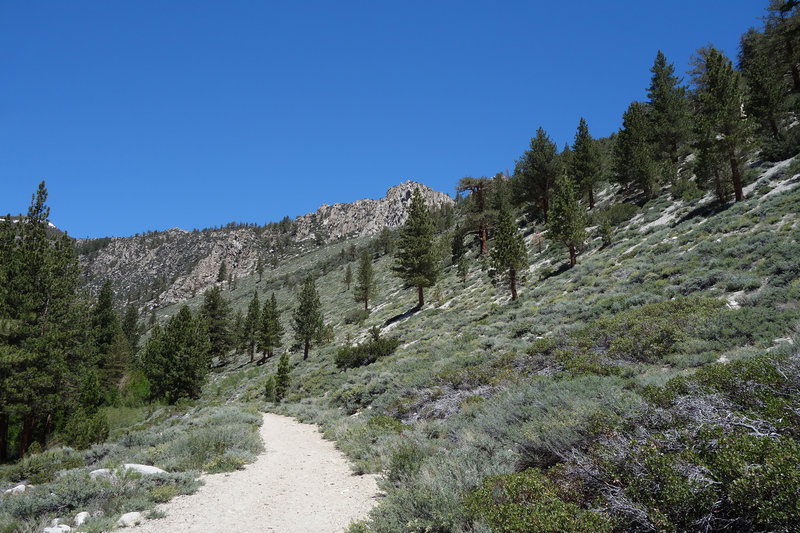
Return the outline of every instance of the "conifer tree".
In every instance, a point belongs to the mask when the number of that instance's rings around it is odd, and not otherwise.
[[[262,362],[272,356],[275,349],[281,346],[281,340],[284,330],[280,320],[280,315],[275,295],[273,291],[270,299],[265,301],[261,316],[261,323],[259,331],[259,347],[262,352]]]
[[[206,322],[202,316],[194,316],[190,309],[184,305],[177,314],[170,318],[165,327],[155,326],[151,333],[140,360],[141,369],[150,382],[152,398],[165,398],[171,405],[182,397],[195,398],[199,395],[203,383],[207,375],[211,358],[209,337],[206,327]]]
[[[217,277],[217,282],[221,283],[227,281],[228,277],[227,267],[224,261],[220,264]]]
[[[750,124],[742,112],[744,97],[741,87],[740,73],[734,70],[731,61],[718,50],[712,47],[703,55],[702,62],[694,80],[697,90],[698,112],[698,136],[704,138],[709,144],[709,149],[721,155],[729,165],[735,200],[740,202],[744,199],[741,168],[743,162],[745,145],[750,129]]]
[[[257,291],[255,291],[248,308],[248,310],[243,322],[243,335],[246,342],[247,350],[250,356],[250,363],[254,362],[255,358],[256,343],[260,327],[261,317],[261,310]]]
[[[526,151],[516,165],[514,175],[514,182],[515,196],[519,202],[529,204],[537,218],[547,222],[549,214],[551,192],[555,181],[561,171],[562,163],[556,147],[543,128],[539,127],[534,138],[530,142],[530,149]]]
[[[321,335],[324,325],[324,319],[321,307],[321,302],[312,277],[308,276],[305,280],[299,296],[298,307],[295,311],[293,317],[293,323],[296,340],[302,344],[304,348],[304,361],[308,358],[309,349],[312,341],[316,339]]]
[[[463,254],[458,260],[457,265],[457,274],[462,283],[465,283],[468,276],[469,270],[469,262],[468,258]]]
[[[207,323],[207,327],[210,344],[210,353],[212,358],[216,357],[221,361],[227,361],[228,351],[234,346],[234,338],[231,330],[230,319],[230,305],[227,299],[223,297],[219,286],[214,286],[206,290],[202,304],[200,308],[200,315],[204,318]]]
[[[624,186],[634,188],[642,191],[647,199],[654,195],[657,184],[650,140],[650,122],[648,118],[645,105],[638,102],[632,102],[623,115],[623,126],[618,135],[615,147],[614,167],[617,181]]]
[[[599,151],[589,132],[587,123],[583,117],[581,117],[576,133],[569,165],[569,168],[574,180],[581,191],[588,196],[589,206],[591,210],[594,206],[594,187],[600,178],[601,164]]]
[[[354,298],[356,302],[364,302],[364,311],[368,310],[369,300],[375,297],[376,289],[376,285],[372,265],[372,261],[367,251],[363,251],[359,263],[358,269],[356,275],[356,284],[354,288]]]
[[[435,243],[435,236],[433,224],[424,199],[418,188],[414,190],[409,211],[409,215],[407,220],[400,230],[400,235],[393,270],[398,277],[405,281],[406,285],[418,287],[418,307],[422,307],[424,303],[423,289],[434,285],[440,274],[440,258]]]
[[[489,275],[494,281],[507,280],[513,301],[517,299],[517,282],[519,273],[528,265],[527,258],[527,249],[522,235],[519,231],[509,211],[504,209],[501,213],[497,230],[490,253],[490,262]]]
[[[479,178],[463,177],[459,182],[456,188],[457,192],[462,192],[471,191],[469,196],[474,203],[474,213],[472,214],[470,223],[476,228],[475,231],[477,233],[480,247],[479,254],[481,256],[485,255],[487,251],[488,227],[488,218],[486,200],[489,181],[484,177]]]
[[[685,87],[680,85],[681,79],[674,74],[674,67],[672,63],[668,63],[663,53],[659,50],[651,70],[652,74],[651,82],[648,92],[651,128],[650,138],[655,156],[662,159],[669,159],[673,164],[677,164],[679,148],[688,140],[691,128]]]
[[[139,313],[136,305],[130,302],[126,307],[121,324],[122,330],[129,343],[130,353],[135,353],[138,349],[138,344],[141,334],[141,328],[138,321],[139,319]]]
[[[556,182],[553,193],[551,208],[551,215],[548,221],[548,238],[562,244],[568,248],[570,257],[570,266],[576,265],[577,250],[584,244],[586,237],[586,214],[576,196],[572,180],[564,173]]]
[[[346,286],[346,290],[348,291],[350,290],[350,286],[353,280],[353,276],[352,269],[350,264],[349,262],[346,266],[344,279]]]
[[[257,264],[256,268],[258,275],[258,283],[262,282],[262,278],[264,267],[263,259],[261,255],[259,255],[257,259]]]
[[[286,392],[287,392],[291,382],[289,362],[289,356],[288,352],[284,352],[280,357],[275,378],[275,397],[277,402],[280,402],[285,396]]]

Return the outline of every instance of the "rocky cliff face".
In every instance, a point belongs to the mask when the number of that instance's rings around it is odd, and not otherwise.
[[[278,259],[281,253],[295,244],[332,242],[341,238],[376,234],[384,228],[396,228],[405,222],[413,190],[419,186],[429,207],[437,209],[454,202],[449,196],[409,180],[389,189],[386,196],[379,200],[368,199],[346,204],[323,205],[315,212],[298,217],[291,225],[273,224],[265,227],[241,226],[190,232],[175,228],[167,231],[129,237],[83,240],[78,241],[79,257],[83,268],[84,286],[95,294],[104,280],[110,279],[116,295],[121,301],[135,301],[146,307],[182,301],[216,283],[220,265],[224,262],[231,276],[242,278],[255,272],[259,257],[267,264]]]

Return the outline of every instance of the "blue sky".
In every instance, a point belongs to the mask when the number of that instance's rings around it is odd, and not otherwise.
[[[656,50],[661,49],[682,75],[694,50],[710,42],[735,59],[739,37],[749,26],[759,26],[767,0],[570,2],[372,1],[85,2],[0,0],[0,213],[25,211],[40,180],[47,180],[53,222],[76,237],[119,236],[172,227],[203,228],[234,221],[263,223],[315,210],[321,204],[380,197],[393,185],[412,178],[451,195],[458,179],[511,169],[540,125],[561,146],[572,140],[581,115],[595,138],[617,131],[628,102],[644,99]]]

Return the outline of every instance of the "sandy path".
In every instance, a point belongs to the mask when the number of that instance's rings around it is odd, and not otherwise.
[[[203,475],[204,484],[194,495],[177,497],[158,508],[168,515],[163,519],[149,520],[139,526],[121,531],[159,532],[242,532],[246,531],[323,533],[343,531],[353,520],[364,518],[375,502],[378,491],[374,475],[354,476],[345,458],[332,442],[324,440],[315,426],[300,423],[292,418],[267,413],[260,431],[267,452],[243,470],[225,474]]]

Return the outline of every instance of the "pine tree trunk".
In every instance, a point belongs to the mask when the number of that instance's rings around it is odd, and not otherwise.
[[[732,176],[733,183],[734,187],[735,201],[738,202],[744,199],[741,175],[739,167],[738,161],[734,154],[730,154],[730,161]]]
[[[8,431],[9,419],[8,414],[4,413],[0,413],[0,464],[4,464],[7,458]]]
[[[255,343],[253,342],[251,342],[250,349],[250,361],[251,363],[254,362],[255,348]]]
[[[517,299],[516,280],[516,269],[510,268],[509,270],[510,286],[512,298],[512,301],[515,301]]]
[[[544,214],[544,223],[547,224],[548,220],[549,202],[549,198],[546,192],[543,197],[542,205],[542,209]]]
[[[773,138],[778,139],[779,135],[779,130],[777,122],[775,117],[774,114],[770,113],[769,118],[769,120],[770,128],[772,132]]]
[[[422,285],[418,285],[418,308],[422,308],[424,304],[423,287]]]
[[[588,191],[589,195],[589,209],[593,209],[593,208],[595,204],[594,199],[593,188],[590,184]]]
[[[367,311],[368,311],[368,298],[365,297],[364,302],[364,310]]]
[[[487,230],[485,222],[481,222],[479,230],[480,250],[480,255],[483,256],[487,253]]]
[[[573,245],[569,245],[570,263],[571,267],[576,265],[576,255],[575,246]]]
[[[26,414],[23,421],[23,427],[22,432],[20,438],[20,457],[24,456],[28,449],[30,445],[33,432],[34,424],[34,417],[30,414]]]
[[[309,339],[308,341],[307,339],[304,344],[304,355],[303,359],[306,360],[307,360],[309,351],[310,343]]]

